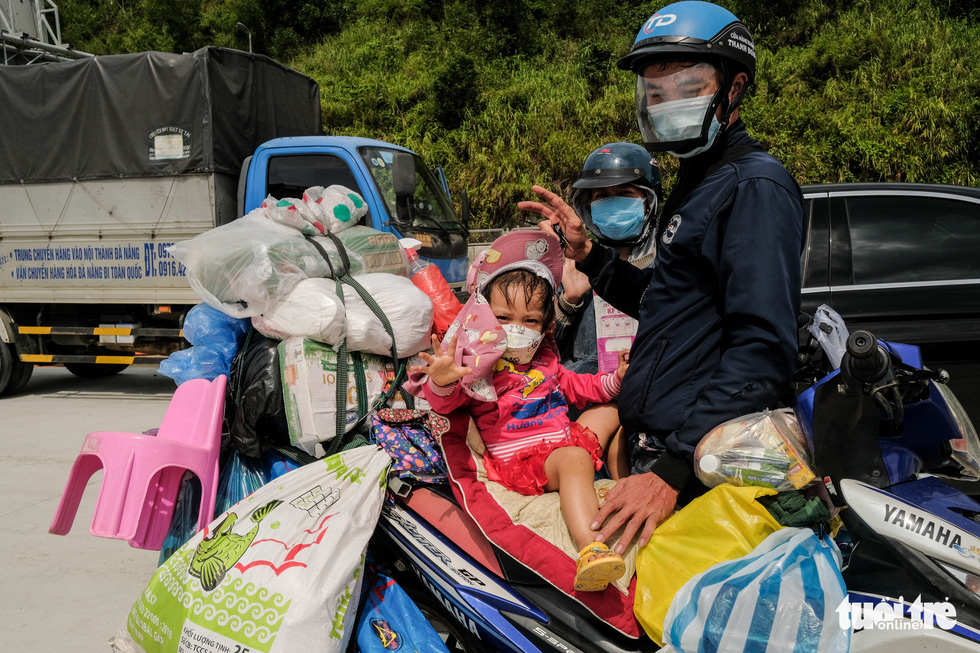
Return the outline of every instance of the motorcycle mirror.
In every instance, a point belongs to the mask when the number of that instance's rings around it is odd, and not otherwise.
[[[416,179],[415,161],[413,156],[406,152],[395,152],[393,159],[393,173],[392,178],[394,190],[396,197],[413,197],[417,186]]]

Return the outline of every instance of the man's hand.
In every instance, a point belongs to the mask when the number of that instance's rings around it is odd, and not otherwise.
[[[437,335],[431,335],[434,355],[420,351],[419,356],[428,364],[424,366],[411,366],[411,371],[426,374],[435,385],[442,386],[449,386],[471,373],[472,369],[467,366],[461,366],[455,362],[455,353],[459,332],[458,330],[450,342],[448,350],[444,351]]]
[[[561,283],[563,291],[563,296],[565,301],[572,305],[578,304],[581,300],[592,288],[587,275],[581,272],[576,268],[575,263],[572,259],[566,258],[563,263],[563,270]]]
[[[624,477],[609,491],[591,526],[594,531],[602,528],[596,537],[597,541],[604,542],[625,524],[623,534],[613,549],[617,553],[622,554],[638,532],[640,532],[639,547],[645,546],[655,528],[671,513],[675,506],[678,492],[653,472]]]
[[[586,232],[584,224],[572,207],[567,204],[560,196],[540,186],[534,185],[531,189],[548,204],[532,201],[524,201],[518,202],[518,210],[533,212],[543,216],[553,225],[559,224],[568,246],[565,251],[566,256],[577,262],[583,261],[591,249],[592,244]]]

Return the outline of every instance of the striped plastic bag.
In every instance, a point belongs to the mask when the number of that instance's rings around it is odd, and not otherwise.
[[[674,597],[664,623],[664,652],[685,653],[707,650],[813,653],[845,653],[849,650],[851,631],[840,627],[835,609],[845,599],[846,590],[841,573],[841,553],[830,536],[819,537],[809,529],[785,528],[771,534],[749,554],[741,558],[717,564],[690,579]]]

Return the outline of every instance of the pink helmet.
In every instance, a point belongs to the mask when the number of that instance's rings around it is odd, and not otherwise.
[[[488,281],[503,272],[516,269],[528,269],[544,279],[555,289],[562,282],[563,260],[559,239],[552,234],[536,230],[520,230],[506,233],[495,240],[488,249],[484,250],[473,263],[467,275],[466,289],[471,294],[482,291]]]

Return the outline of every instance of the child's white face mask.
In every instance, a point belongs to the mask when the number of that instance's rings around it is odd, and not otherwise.
[[[502,358],[516,364],[526,364],[531,361],[542,340],[543,334],[539,332],[521,325],[513,324],[502,325],[507,341],[507,347],[503,354]]]

